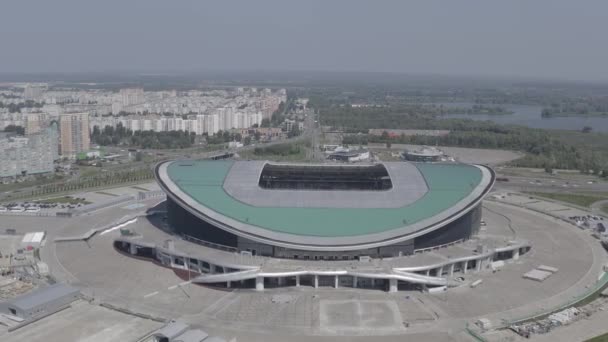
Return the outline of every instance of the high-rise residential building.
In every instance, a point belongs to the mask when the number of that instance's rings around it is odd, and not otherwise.
[[[24,89],[24,96],[25,100],[31,100],[35,101],[40,100],[43,96],[43,95],[46,90],[46,86],[44,85],[37,85],[27,84]]]
[[[54,162],[58,157],[58,136],[56,123],[37,133],[26,136],[18,136],[14,134],[0,133],[0,165],[0,178],[54,172]]]
[[[144,93],[143,88],[129,88],[125,89],[121,89],[120,94],[123,108],[129,106],[141,104],[145,102]]]
[[[28,135],[34,134],[40,132],[45,124],[46,118],[46,114],[42,113],[28,113],[24,114],[25,128],[25,134]]]
[[[89,117],[89,113],[68,113],[59,115],[60,146],[59,151],[62,156],[72,157],[81,152],[87,152],[90,148]]]

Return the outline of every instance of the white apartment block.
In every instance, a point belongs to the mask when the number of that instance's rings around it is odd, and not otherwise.
[[[58,159],[58,133],[56,125],[53,125],[35,134],[24,136],[17,136],[4,133],[0,133],[0,173],[0,178],[54,172],[54,160]]]

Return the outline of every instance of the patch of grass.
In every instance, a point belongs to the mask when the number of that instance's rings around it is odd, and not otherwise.
[[[531,195],[564,202],[584,207],[589,207],[593,203],[602,200],[607,199],[608,197],[594,195],[575,193],[557,193],[535,192],[525,192]]]
[[[64,197],[60,197],[47,199],[37,201],[37,203],[42,203],[51,204],[55,203],[62,204],[89,204],[92,202],[87,201],[82,198],[76,198],[69,196],[62,196]]]
[[[608,215],[608,204],[604,204],[606,205],[601,206],[601,210],[603,213]]]
[[[238,152],[242,159],[264,160],[281,161],[304,161],[307,159],[309,148],[306,143],[285,143],[269,146],[256,147],[252,150]]]
[[[605,333],[605,334],[597,336],[593,338],[587,340],[584,342],[608,342],[608,333]]]
[[[8,184],[0,184],[0,192],[19,190],[19,189],[29,187],[35,186],[39,186],[57,181],[59,181],[64,178],[56,175],[52,177],[43,177],[33,180],[26,181],[22,182],[16,182]]]

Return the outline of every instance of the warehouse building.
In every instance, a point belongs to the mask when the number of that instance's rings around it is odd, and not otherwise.
[[[0,303],[0,313],[18,317],[27,320],[51,314],[65,307],[74,301],[78,299],[80,294],[79,290],[68,285],[64,284],[55,284],[35,290],[31,292],[5,302]]]

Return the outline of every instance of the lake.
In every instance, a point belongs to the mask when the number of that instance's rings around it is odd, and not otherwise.
[[[511,124],[525,126],[533,128],[571,130],[581,130],[585,126],[590,126],[596,132],[608,132],[608,118],[596,117],[565,117],[543,118],[541,116],[542,107],[530,105],[499,105],[515,113],[506,115],[482,115],[460,114],[447,114],[440,117],[443,118],[464,118],[476,120],[488,120],[500,124]],[[469,107],[474,104],[454,103],[443,103],[444,106],[464,106]]]

